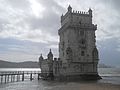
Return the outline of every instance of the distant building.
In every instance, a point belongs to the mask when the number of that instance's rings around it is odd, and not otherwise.
[[[43,75],[42,77],[46,78],[53,77],[56,79],[72,79],[76,78],[87,79],[100,79],[100,77],[98,74],[97,67],[99,59],[98,55],[98,51],[96,47],[95,32],[97,29],[97,25],[92,24],[92,10],[90,9],[86,12],[76,11],[72,11],[72,7],[70,5],[66,14],[61,16],[61,27],[58,32],[59,36],[60,36],[59,49],[59,58],[54,58],[54,61],[53,59],[53,55],[50,49],[47,59],[43,59],[42,54],[39,59],[41,71]]]

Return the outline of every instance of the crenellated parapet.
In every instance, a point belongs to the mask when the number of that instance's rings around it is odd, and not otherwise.
[[[61,58],[54,58],[53,63],[55,67],[60,66],[61,66],[62,62],[60,59]]]
[[[61,62],[60,58],[54,58],[53,64],[53,68],[55,68],[59,69],[62,65],[62,60]]]
[[[89,12],[80,11],[76,11],[74,10],[73,9],[72,14],[81,15],[89,15]]]
[[[62,60],[59,59],[61,58],[54,58],[53,63],[53,72],[56,77],[60,72],[60,68],[62,67]]]
[[[73,8],[69,5],[67,13],[66,12],[64,16],[62,13],[61,19],[61,23],[66,19],[68,18],[66,17],[73,18],[70,16],[83,16],[92,18],[92,11],[89,7],[89,10],[87,12],[81,11],[76,11],[71,9]]]

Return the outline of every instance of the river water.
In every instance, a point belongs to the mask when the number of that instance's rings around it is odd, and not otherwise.
[[[0,90],[52,90],[52,88],[58,88],[55,90],[63,90],[58,87],[62,87],[63,88],[67,86],[70,87],[70,86],[74,87],[78,87],[76,85],[82,84],[87,83],[85,84],[92,83],[109,83],[113,84],[120,85],[120,68],[99,68],[98,71],[100,76],[101,74],[102,78],[103,79],[96,81],[91,81],[87,82],[89,81],[85,82],[87,81],[71,82],[63,82],[51,81],[37,80],[37,76],[35,75],[33,76],[34,80],[32,81],[31,82],[26,74],[25,79],[25,81],[14,82],[10,82],[6,84],[2,83],[4,84],[0,84]],[[40,69],[36,68],[16,68],[10,69],[12,68],[7,69],[3,68],[1,70],[0,68],[0,72],[7,71],[40,71]],[[72,88],[71,90],[73,90]]]

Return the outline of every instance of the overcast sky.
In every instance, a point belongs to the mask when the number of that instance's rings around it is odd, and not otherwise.
[[[58,30],[60,27],[60,16],[66,12],[67,10],[68,5],[70,4],[74,10],[85,11],[87,12],[89,8],[92,8],[93,12],[93,23],[97,24],[98,25],[98,29],[96,32],[97,46],[99,50],[100,58],[100,62],[103,63],[110,65],[115,65],[120,66],[120,0],[0,0],[0,59],[3,60],[15,62],[28,61],[38,61],[38,57],[42,52],[45,58],[48,53],[50,48],[51,48],[56,58],[57,56],[58,58],[58,43],[59,41]]]

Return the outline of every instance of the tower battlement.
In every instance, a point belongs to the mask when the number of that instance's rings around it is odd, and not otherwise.
[[[92,25],[92,11],[89,7],[89,10],[86,12],[82,11],[78,11],[72,10],[72,8],[69,4],[68,11],[63,15],[62,13],[61,20],[61,26],[62,26],[68,22],[76,22],[77,21],[78,22],[79,20],[79,23],[91,23]],[[84,20],[83,21],[83,19],[84,19]]]
[[[89,15],[89,12],[79,11],[77,11],[73,10],[72,13],[78,15],[82,15],[80,14],[85,15]]]

